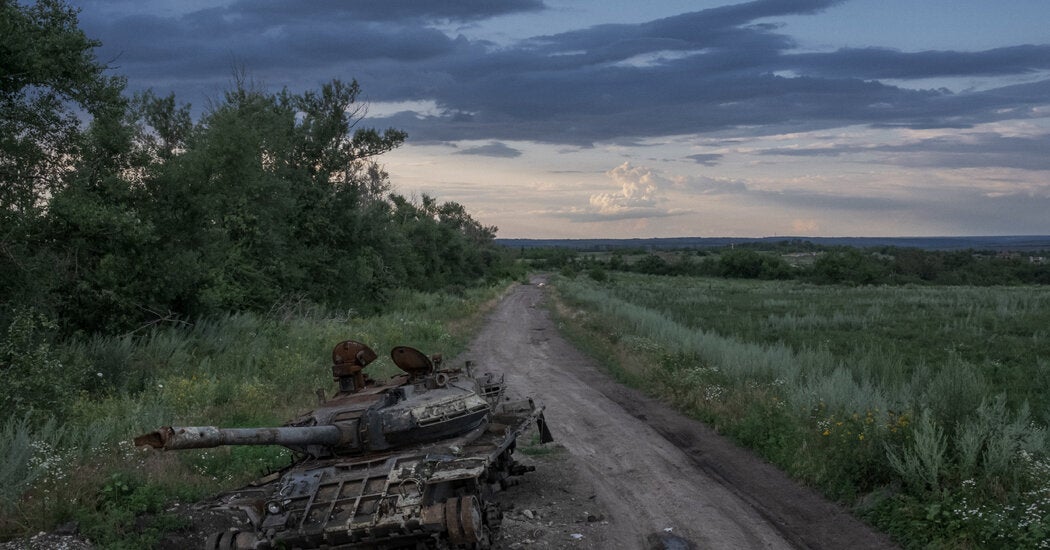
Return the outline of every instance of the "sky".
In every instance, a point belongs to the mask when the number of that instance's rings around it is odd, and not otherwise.
[[[270,90],[306,91],[333,79],[358,80],[369,109],[364,125],[407,130],[407,144],[380,158],[397,193],[462,203],[482,224],[498,226],[502,238],[636,238],[665,237],[1050,235],[1050,26],[1050,2],[1043,0],[763,0],[733,3],[722,0],[236,0],[230,1],[74,0],[84,32],[103,43],[95,55],[128,79],[128,89],[172,93],[200,114],[223,95],[239,69]]]

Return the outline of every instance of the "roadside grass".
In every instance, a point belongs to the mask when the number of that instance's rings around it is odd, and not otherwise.
[[[617,378],[656,394],[756,451],[797,478],[850,505],[860,515],[910,548],[1050,548],[1050,440],[1047,436],[1050,380],[1050,290],[1036,287],[818,287],[801,283],[650,276],[616,273],[604,281],[558,278],[553,282],[559,298],[555,312],[568,336],[607,365]]]
[[[167,425],[217,425],[228,427],[279,425],[317,405],[317,387],[331,395],[335,390],[329,369],[333,345],[348,338],[365,342],[381,356],[367,370],[379,380],[400,372],[386,353],[394,346],[407,345],[450,358],[460,353],[486,312],[509,287],[508,283],[451,294],[403,293],[395,297],[384,313],[364,318],[352,312],[333,312],[297,303],[284,304],[265,315],[235,314],[113,338],[86,338],[49,347],[49,357],[71,372],[87,373],[80,387],[62,387],[63,380],[52,380],[54,390],[63,393],[59,409],[10,416],[0,426],[0,540],[24,536],[76,520],[80,531],[102,548],[148,548],[168,531],[182,527],[176,517],[165,512],[173,501],[192,501],[245,483],[262,474],[288,465],[292,453],[280,447],[234,447],[167,453],[132,448],[131,437]]]
[[[523,444],[519,443],[516,448],[517,452],[528,456],[539,457],[562,454],[566,451],[561,445],[556,444],[542,443],[539,433],[534,428],[530,431],[534,432],[528,438],[527,442]]]

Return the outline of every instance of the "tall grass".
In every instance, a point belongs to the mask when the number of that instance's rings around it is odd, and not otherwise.
[[[459,354],[486,307],[507,285],[465,290],[461,295],[404,292],[395,296],[385,313],[364,318],[352,312],[334,312],[294,302],[276,307],[267,315],[237,313],[120,337],[90,337],[53,345],[47,351],[70,373],[85,373],[79,387],[64,387],[56,380],[56,390],[64,392],[59,409],[14,415],[0,425],[0,511],[0,539],[33,532],[71,519],[80,520],[82,531],[96,534],[105,546],[120,547],[121,533],[136,529],[138,509],[127,520],[128,508],[114,507],[113,495],[123,495],[121,502],[133,507],[149,501],[149,511],[159,516],[171,498],[192,498],[233,486],[287,463],[291,455],[282,449],[256,448],[213,449],[180,453],[159,453],[132,449],[130,438],[163,425],[263,426],[283,423],[316,405],[316,388],[333,393],[330,352],[336,343],[352,337],[373,347],[381,357],[367,369],[373,377],[382,379],[399,372],[385,352],[397,345],[411,345],[428,353]],[[135,544],[148,546],[150,541],[137,538]]]
[[[615,366],[620,376],[659,394],[752,447],[799,478],[822,488],[832,497],[856,503],[858,511],[911,546],[983,546],[991,544],[1037,547],[1050,537],[1050,481],[1039,473],[1050,468],[1046,433],[1049,378],[1044,328],[1050,325],[1050,290],[1035,288],[903,287],[816,287],[794,282],[767,282],[619,275],[608,282],[558,279],[556,285],[566,306],[564,327]],[[1001,510],[998,515],[983,515],[984,508]]]

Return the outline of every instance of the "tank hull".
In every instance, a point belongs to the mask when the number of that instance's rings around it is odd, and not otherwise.
[[[500,514],[492,495],[508,484],[509,478],[527,471],[512,459],[517,437],[534,423],[543,423],[542,409],[528,400],[500,405],[487,421],[466,436],[385,454],[306,461],[293,466],[260,485],[243,488],[223,496],[219,508],[242,514],[252,529],[241,528],[215,534],[205,546],[211,550],[291,548],[385,549],[398,548],[488,548],[490,535],[498,526]]]

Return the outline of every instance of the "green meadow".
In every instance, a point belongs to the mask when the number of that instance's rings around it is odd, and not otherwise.
[[[1050,440],[1046,437],[1050,414],[1050,288],[1033,286],[987,287],[950,286],[819,286],[797,281],[765,281],[614,273],[601,278],[556,278],[557,310],[564,330],[607,365],[622,381],[644,388],[719,429],[796,477],[851,507],[859,515],[909,548],[1050,548]]]

